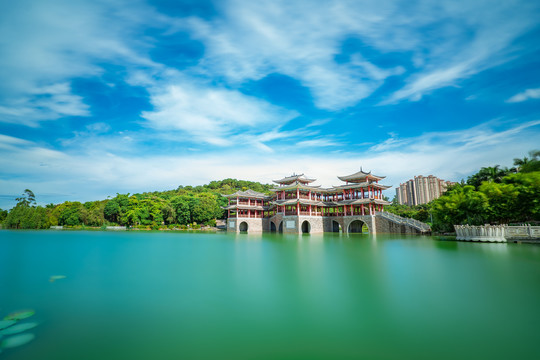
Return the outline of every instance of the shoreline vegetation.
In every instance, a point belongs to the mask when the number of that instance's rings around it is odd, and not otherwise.
[[[10,210],[0,210],[0,221],[3,229],[48,229],[52,226],[62,226],[66,228],[76,228],[81,227],[101,229],[107,226],[125,226],[138,229],[153,230],[177,228],[179,230],[199,230],[203,228],[216,228],[216,219],[222,219],[226,214],[221,206],[227,206],[227,199],[220,194],[230,194],[240,190],[252,189],[259,192],[268,193],[273,186],[256,182],[232,179],[227,179],[219,181],[213,181],[206,185],[200,186],[180,186],[175,190],[147,192],[140,194],[121,194],[117,193],[115,197],[104,200],[90,201],[85,203],[68,201],[58,204],[49,204],[43,207],[36,205],[36,199],[34,193],[27,188],[17,200],[17,205]]]
[[[219,231],[215,220],[226,218],[226,213],[220,206],[227,206],[227,199],[220,194],[231,194],[237,191],[251,189],[255,191],[269,194],[274,185],[242,180],[227,179],[200,186],[180,186],[175,190],[147,192],[140,194],[117,194],[113,198],[87,202],[67,201],[59,204],[37,205],[35,195],[29,188],[17,199],[17,205],[8,211],[0,209],[0,229],[49,229],[56,226],[76,230],[106,230],[108,226],[120,226],[132,230],[193,231]],[[449,188],[441,197],[427,204],[415,206],[399,205],[394,198],[393,204],[385,207],[385,211],[431,224],[434,233],[444,234],[454,232],[453,225],[467,225],[540,223],[540,150],[529,152],[530,158],[515,158],[513,168],[502,168],[498,165],[482,168],[476,173]]]

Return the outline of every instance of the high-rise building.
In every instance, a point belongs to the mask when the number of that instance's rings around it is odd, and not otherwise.
[[[420,175],[413,177],[415,178],[402,183],[396,190],[396,198],[398,203],[413,206],[427,203],[441,196],[446,190],[449,185],[456,184],[449,181],[445,181],[432,175],[425,177]]]

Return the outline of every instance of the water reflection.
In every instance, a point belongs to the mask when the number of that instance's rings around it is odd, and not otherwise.
[[[519,358],[540,358],[540,351],[535,345],[536,325],[540,319],[538,304],[540,300],[540,252],[538,247],[512,244],[482,244],[436,241],[430,237],[348,234],[336,233],[304,236],[283,234],[118,233],[51,232],[2,232],[0,239],[0,298],[4,308],[32,307],[45,317],[36,341],[28,345],[23,356],[10,355],[10,359],[34,358],[45,359],[183,358],[212,359],[218,358],[261,359],[292,358],[296,359],[349,358],[452,359],[475,353],[492,359]],[[67,278],[52,285],[48,280],[51,274],[64,274]],[[492,341],[500,336],[505,331],[505,341]]]

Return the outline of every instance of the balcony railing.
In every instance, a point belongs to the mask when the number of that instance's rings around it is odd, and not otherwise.
[[[242,201],[238,201],[237,205],[254,206],[263,206],[263,203],[259,202],[251,201],[253,202]],[[231,201],[231,204],[235,204],[237,202],[235,201]]]
[[[406,224],[415,228],[423,232],[427,232],[432,230],[431,229],[429,225],[414,219],[401,217],[392,213],[386,212],[381,212],[377,211],[376,214],[381,216],[389,220],[399,224]]]

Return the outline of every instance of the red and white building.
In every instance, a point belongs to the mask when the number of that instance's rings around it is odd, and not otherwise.
[[[272,196],[250,190],[237,192],[230,195],[224,195],[230,201],[226,208],[228,217],[227,226],[228,231],[244,232],[277,231],[281,232],[300,233],[330,232],[340,228],[348,232],[357,232],[363,225],[372,226],[371,232],[375,231],[374,220],[373,216],[378,212],[383,212],[384,205],[391,204],[383,198],[383,191],[391,187],[378,183],[386,177],[382,177],[361,170],[351,175],[337,177],[345,184],[328,188],[323,188],[312,184],[317,179],[308,178],[303,174],[290,176],[274,181],[277,185],[272,191]]]

